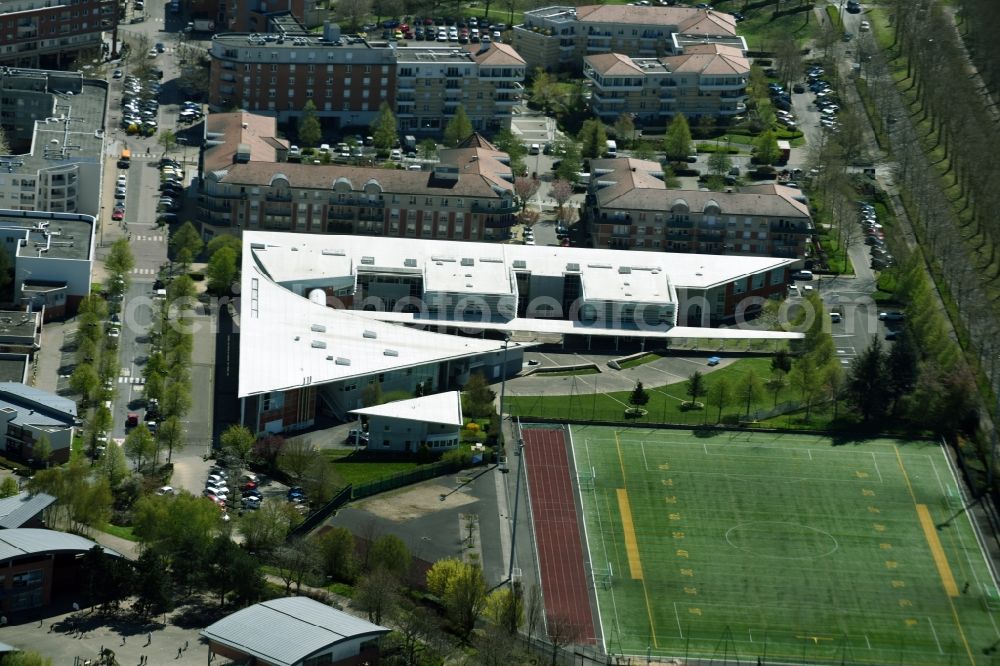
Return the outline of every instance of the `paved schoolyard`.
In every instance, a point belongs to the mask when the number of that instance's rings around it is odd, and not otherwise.
[[[165,626],[161,624],[145,625],[130,621],[104,618],[86,609],[0,627],[0,641],[22,649],[35,651],[49,658],[58,666],[74,664],[77,657],[82,665],[89,659],[96,664],[101,648],[112,649],[120,666],[139,665],[142,656],[146,656],[146,663],[152,666],[163,664],[198,665],[208,663],[208,645],[203,643],[198,632],[211,621],[202,624],[179,619],[183,627],[170,623]],[[178,616],[176,612],[170,618],[172,623]]]

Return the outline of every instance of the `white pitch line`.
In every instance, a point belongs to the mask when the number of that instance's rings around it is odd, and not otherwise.
[[[748,633],[750,638],[750,642],[753,643],[752,631],[748,628]]]
[[[675,610],[675,616],[680,636],[679,637],[683,639],[684,637],[678,610],[677,607],[677,603],[673,601],[674,612]]]
[[[812,461],[813,459],[812,452],[811,454],[811,449],[806,449],[809,457],[809,460]]]
[[[947,491],[945,487],[939,474],[933,459],[929,454],[927,457],[930,462],[941,491],[943,496],[947,496]]]
[[[939,640],[932,620],[930,616],[927,616],[928,621],[931,629],[932,634],[938,647],[939,653],[943,655],[944,653]]]
[[[880,482],[880,483],[884,483],[883,478],[880,472],[879,466],[878,466],[876,457],[875,452],[871,452],[875,469]]]
[[[644,448],[644,442],[640,439],[640,447],[642,455],[644,462],[644,467],[645,471],[650,471]]]
[[[870,641],[866,633],[865,635],[866,643],[869,650],[871,650],[872,649]]]

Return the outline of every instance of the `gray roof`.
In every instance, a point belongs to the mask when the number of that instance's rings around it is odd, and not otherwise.
[[[22,492],[10,497],[0,499],[0,528],[5,529],[18,528],[55,502],[56,498],[45,493],[31,494],[27,492]]]
[[[389,629],[363,620],[306,597],[286,597],[272,600],[250,606],[226,617],[203,630],[200,634],[213,641],[280,666],[291,666],[328,647],[348,640],[378,636],[388,633]]]
[[[19,557],[54,552],[85,552],[98,545],[93,541],[77,535],[47,529],[25,528],[16,528],[0,531],[0,562]],[[103,547],[104,552],[110,555],[121,556],[119,552]]]
[[[57,427],[68,427],[74,424],[77,413],[75,401],[16,382],[1,382],[0,387],[0,409],[5,408],[16,409],[18,413],[13,422],[22,425],[28,424],[38,427],[52,426]]]

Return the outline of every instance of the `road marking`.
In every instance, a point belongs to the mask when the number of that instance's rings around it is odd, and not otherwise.
[[[919,503],[916,508],[920,522],[944,587],[948,597],[959,597],[959,591],[946,557],[932,517],[927,506]]]
[[[145,383],[144,377],[124,377],[119,377],[118,382],[120,384],[141,385]]]
[[[131,274],[136,275],[151,275],[156,274],[157,271],[155,269],[143,268],[136,268],[131,271]]]
[[[631,577],[634,580],[643,580],[643,575],[636,535],[627,490],[620,488],[616,490],[620,513],[623,525],[624,538]]]

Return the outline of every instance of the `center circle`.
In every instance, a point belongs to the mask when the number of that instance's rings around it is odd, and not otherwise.
[[[771,521],[753,521],[730,528],[726,533],[726,540],[732,547],[758,556],[789,560],[814,559],[825,557],[834,553],[839,547],[837,540],[827,532],[809,526],[789,522]]]

